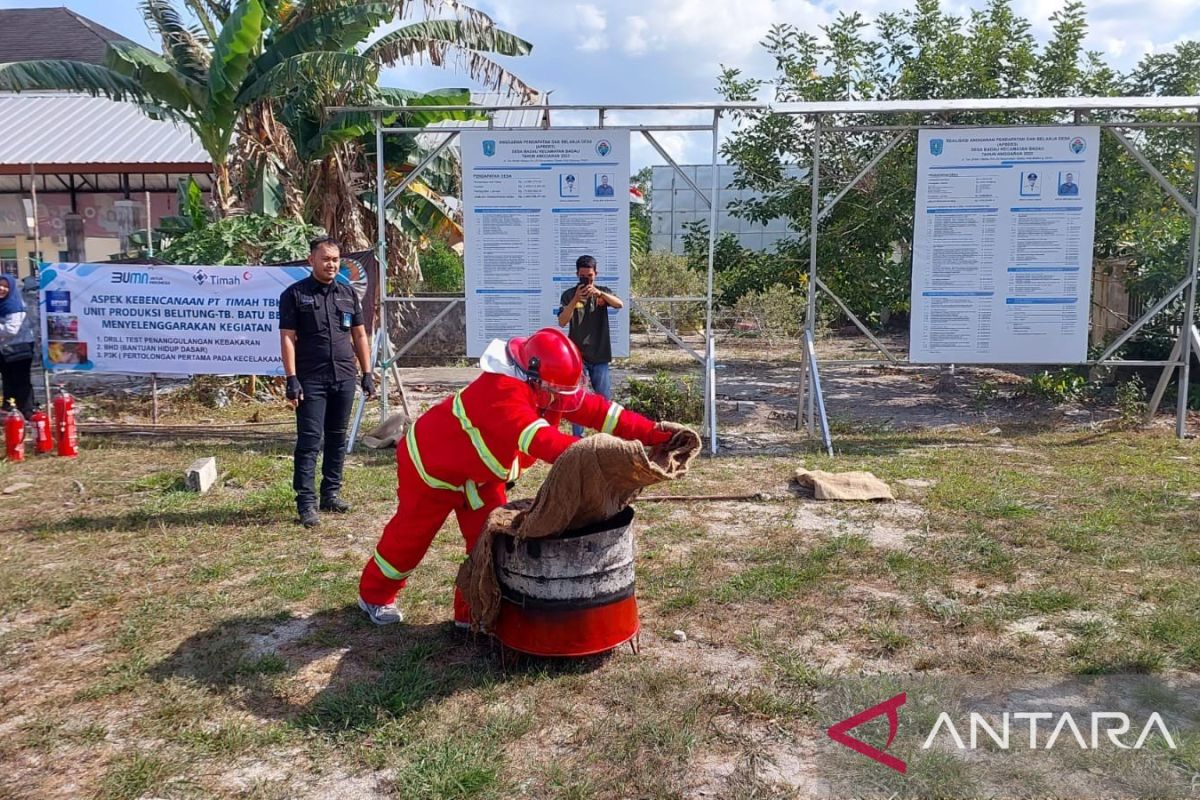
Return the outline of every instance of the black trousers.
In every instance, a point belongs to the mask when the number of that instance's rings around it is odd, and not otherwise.
[[[2,377],[3,399],[5,404],[9,398],[15,398],[17,407],[28,421],[33,412],[34,398],[31,377],[32,358],[9,360],[0,356],[0,377]]]
[[[320,495],[323,500],[337,496],[341,488],[345,451],[347,425],[355,395],[355,380],[300,380],[304,397],[296,409],[297,423],[297,439],[294,455],[293,488],[296,494],[297,509],[302,510],[317,506],[317,498],[314,489],[316,460],[324,442]]]

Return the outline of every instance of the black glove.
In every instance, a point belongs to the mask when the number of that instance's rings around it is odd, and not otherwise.
[[[286,399],[290,401],[295,400],[302,400],[303,396],[302,388],[298,377],[294,375],[286,376],[286,388],[285,393]]]
[[[371,373],[364,373],[361,378],[361,386],[364,392],[368,397],[372,397],[376,394],[376,390],[374,378]]]

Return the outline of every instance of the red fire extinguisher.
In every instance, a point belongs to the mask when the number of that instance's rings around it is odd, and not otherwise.
[[[12,461],[23,461],[25,456],[24,440],[25,436],[25,420],[15,405],[15,401],[11,398],[8,403],[10,409],[6,415],[4,427],[7,458]]]
[[[55,435],[58,441],[58,455],[64,457],[74,457],[78,455],[78,444],[76,422],[76,414],[74,398],[66,391],[65,387],[60,386],[58,395],[54,398],[53,411]]]
[[[41,406],[35,406],[34,411],[30,419],[34,429],[35,453],[42,454],[50,452],[53,448],[50,419]]]

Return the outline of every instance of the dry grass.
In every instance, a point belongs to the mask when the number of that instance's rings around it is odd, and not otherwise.
[[[1200,668],[1200,449],[1157,433],[1038,433],[1009,428],[1001,438],[966,429],[942,434],[876,430],[844,432],[834,460],[790,442],[797,455],[706,459],[671,493],[769,492],[768,503],[641,504],[638,509],[643,650],[575,663],[527,661],[506,672],[488,644],[457,633],[449,623],[452,576],[461,557],[461,538],[448,526],[403,597],[407,624],[382,631],[367,624],[353,606],[358,571],[392,509],[395,487],[391,453],[352,454],[346,492],[356,511],[309,533],[292,523],[289,444],[143,442],[92,437],[78,460],[41,459],[0,467],[0,488],[25,481],[37,487],[0,498],[0,776],[0,795],[15,797],[466,797],[595,798],[1011,795],[1013,776],[996,764],[983,773],[946,754],[913,755],[919,780],[901,784],[824,738],[832,714],[873,704],[911,676],[1150,674],[1194,676]],[[823,505],[792,495],[787,480],[799,461],[811,468],[870,469],[896,487],[902,502],[865,508]],[[1173,758],[1111,776],[1112,796],[1182,796],[1200,765],[1200,743],[1193,737]],[[200,498],[181,491],[180,473],[196,456],[216,454],[223,478],[213,494]],[[253,409],[241,406],[215,412],[192,408],[191,416],[245,420]],[[1033,788],[1049,768],[1041,764],[1017,777]],[[676,628],[689,633],[686,644],[670,640]],[[516,493],[533,493],[537,472]],[[1045,794],[1072,784],[1048,782]]]

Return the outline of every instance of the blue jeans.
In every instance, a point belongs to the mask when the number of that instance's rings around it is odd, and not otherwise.
[[[607,399],[611,399],[611,383],[609,363],[591,364],[585,361],[583,365],[584,371],[587,375],[593,392]],[[584,429],[578,425],[572,425],[573,434],[577,437],[582,437]]]

